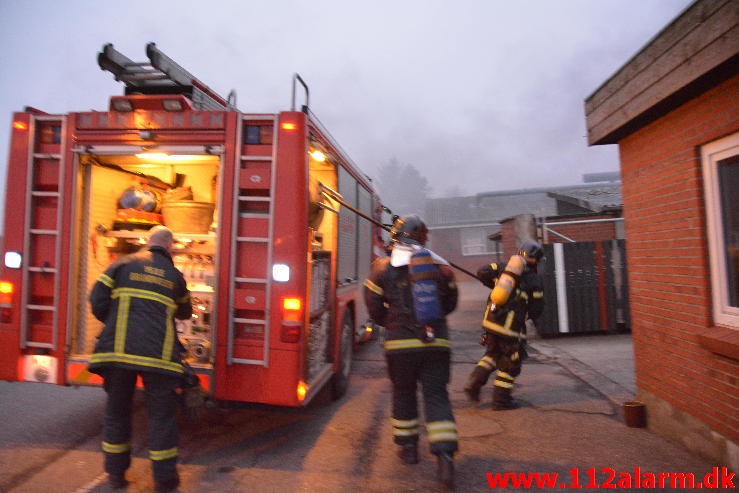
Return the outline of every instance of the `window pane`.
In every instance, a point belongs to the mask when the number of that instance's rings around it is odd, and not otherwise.
[[[721,208],[722,223],[724,231],[724,241],[726,256],[726,269],[729,304],[734,307],[739,307],[739,156],[735,156],[718,162],[718,177]]]

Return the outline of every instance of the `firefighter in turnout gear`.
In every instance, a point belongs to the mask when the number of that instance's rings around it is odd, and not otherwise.
[[[431,450],[437,457],[437,473],[441,482],[450,489],[454,487],[453,454],[458,450],[457,431],[447,388],[450,378],[450,353],[449,329],[445,317],[456,308],[458,293],[453,272],[446,262],[425,248],[428,229],[417,215],[396,218],[391,231],[392,245],[390,256],[377,259],[373,264],[370,275],[364,285],[364,297],[371,317],[386,329],[384,346],[393,393],[392,419],[394,442],[400,447],[398,452],[402,461],[408,464],[418,464],[418,441],[421,428],[416,391],[419,381],[422,388],[427,431]]]
[[[507,300],[499,307],[493,303],[493,290],[488,298],[482,325],[484,330],[481,342],[486,348],[486,352],[472,372],[464,390],[470,400],[478,402],[481,388],[485,385],[491,374],[495,371],[492,409],[497,410],[505,410],[517,407],[511,396],[515,379],[521,372],[522,363],[526,356],[526,321],[531,320],[534,324],[543,312],[544,304],[542,279],[537,272],[537,265],[544,253],[540,244],[530,239],[522,244],[517,253],[525,264],[520,274],[513,273],[507,268],[494,263],[482,267],[477,271],[477,276],[483,284],[493,289],[502,275],[512,276],[516,281]]]
[[[104,468],[109,475],[109,483],[114,489],[126,487],[125,472],[131,464],[132,400],[138,376],[143,381],[148,413],[148,447],[157,491],[174,491],[180,483],[176,467],[178,452],[178,430],[176,416],[178,401],[177,390],[182,384],[184,370],[181,361],[182,346],[176,335],[175,318],[185,320],[191,317],[192,310],[189,292],[182,274],[174,267],[170,253],[173,243],[172,231],[163,226],[156,226],[149,232],[148,247],[137,253],[127,255],[113,262],[97,280],[90,293],[90,302],[94,316],[104,324],[89,364],[89,370],[103,377],[107,400],[103,429]]]

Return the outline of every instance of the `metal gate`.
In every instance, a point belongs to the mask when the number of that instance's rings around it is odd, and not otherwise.
[[[545,257],[540,265],[540,272],[544,280],[545,298],[545,309],[537,328],[540,335],[568,333],[618,332],[630,329],[630,320],[628,304],[628,290],[626,270],[625,240],[610,240],[597,242],[557,243],[544,245]]]

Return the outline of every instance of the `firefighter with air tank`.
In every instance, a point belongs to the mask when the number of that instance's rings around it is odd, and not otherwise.
[[[520,247],[517,253],[512,256],[505,268],[495,263],[481,267],[477,273],[478,279],[492,290],[488,298],[482,325],[484,332],[480,343],[486,347],[486,352],[474,368],[464,389],[467,396],[471,401],[478,402],[480,398],[480,390],[487,382],[492,372],[496,372],[493,388],[493,398],[492,409],[497,410],[506,410],[516,408],[516,404],[512,398],[512,391],[515,379],[521,372],[522,363],[526,356],[526,321],[531,320],[534,324],[541,315],[544,307],[543,283],[536,266],[543,255],[543,248],[537,241],[527,240]]]
[[[417,398],[417,384],[421,383],[428,437],[432,454],[437,455],[437,476],[448,489],[454,489],[454,474],[453,455],[458,449],[457,430],[447,389],[450,378],[450,340],[446,316],[456,308],[458,293],[454,275],[448,263],[425,248],[428,229],[417,215],[396,218],[391,231],[392,245],[390,256],[377,259],[373,264],[370,275],[365,281],[364,296],[371,317],[386,329],[384,347],[393,393],[392,421],[394,441],[399,447],[398,454],[405,464],[419,463],[418,442],[421,428]]]

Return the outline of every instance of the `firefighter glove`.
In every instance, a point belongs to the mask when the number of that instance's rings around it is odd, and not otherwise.
[[[187,387],[183,389],[183,406],[185,414],[188,419],[195,420],[202,418],[205,413],[206,405],[206,394],[198,385],[196,386]]]
[[[193,420],[201,418],[205,412],[206,394],[201,387],[199,379],[192,368],[188,364],[184,363],[184,371],[182,383],[182,403],[185,414],[188,418]]]
[[[490,342],[489,335],[487,331],[483,331],[483,332],[480,336],[479,344],[482,346],[488,346],[489,342]]]

